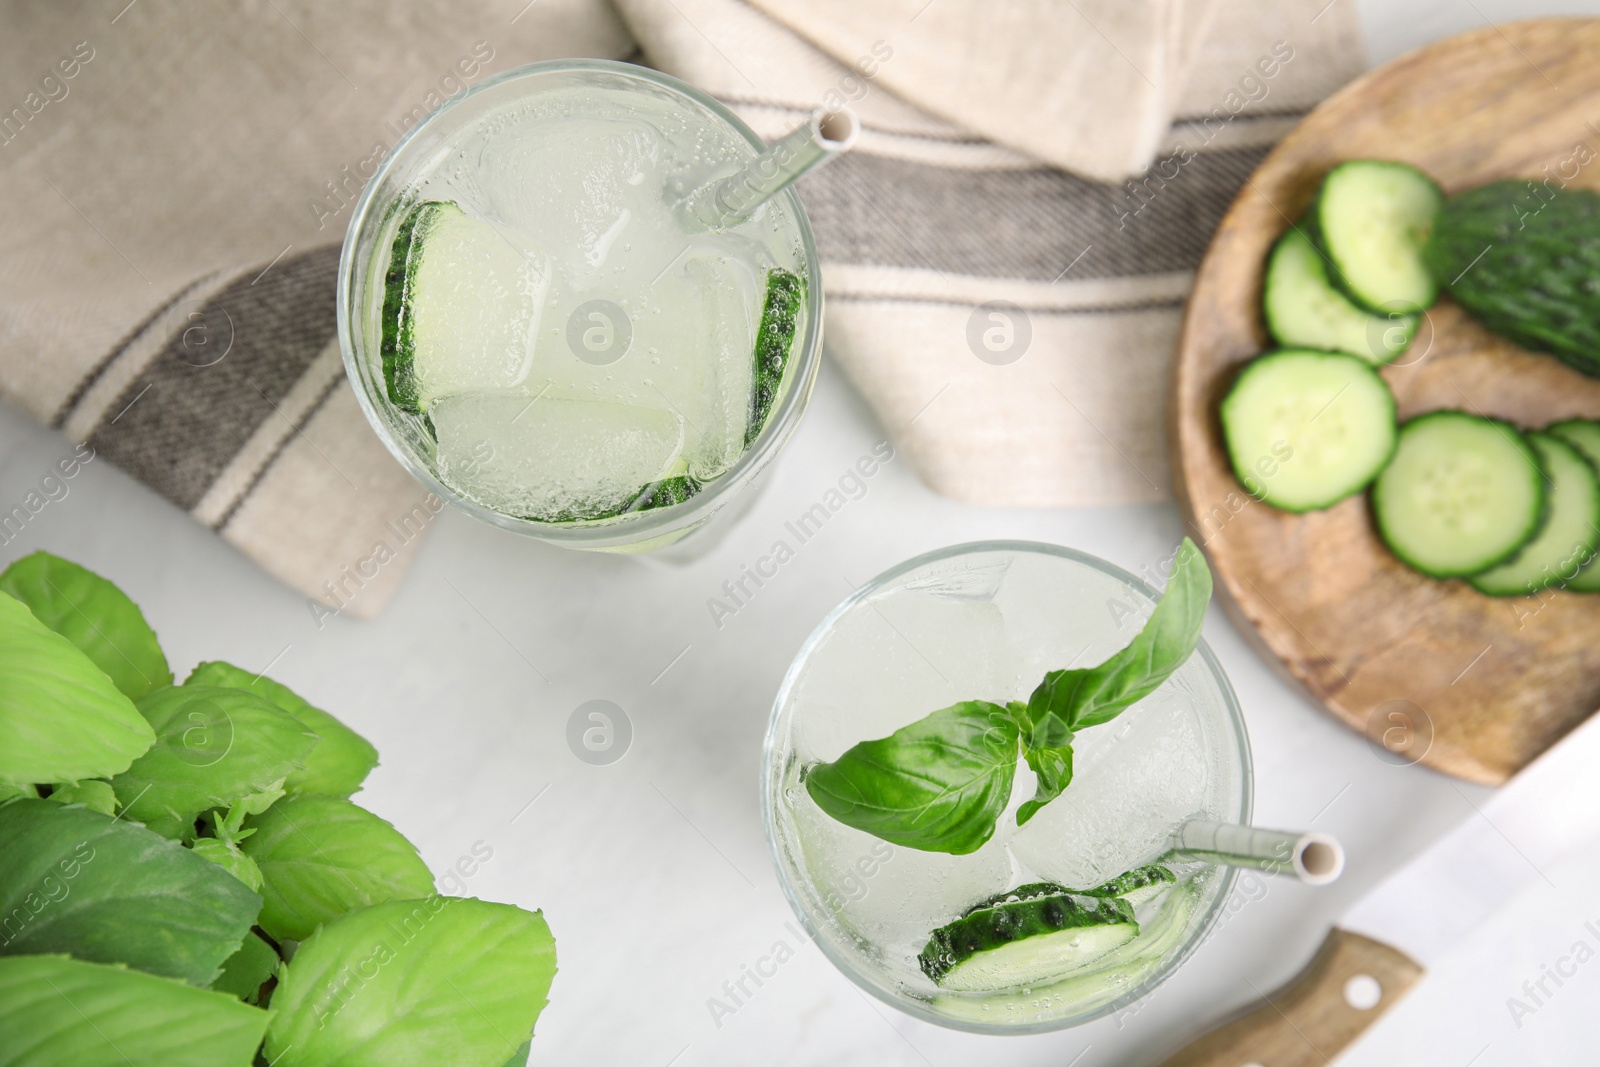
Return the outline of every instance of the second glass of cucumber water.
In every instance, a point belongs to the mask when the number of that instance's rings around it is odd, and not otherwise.
[[[346,367],[368,419],[399,462],[440,497],[490,523],[573,548],[634,552],[663,548],[698,530],[751,482],[791,435],[809,398],[820,357],[820,278],[811,230],[793,188],[781,191],[742,222],[712,230],[682,207],[688,194],[749,164],[767,145],[712,97],[672,78],[631,64],[562,60],[511,70],[476,86],[411,128],[373,176],[353,214],[340,265],[337,324]]]
[[[763,790],[768,835],[785,894],[823,952],[857,985],[903,1011],[943,1026],[986,1033],[1032,1033],[1076,1025],[1120,1009],[1152,991],[1185,960],[1212,927],[1234,883],[1235,869],[1179,860],[1167,847],[1172,831],[1192,817],[1246,825],[1252,806],[1251,762],[1244,724],[1228,679],[1204,642],[1161,686],[1110,721],[1076,734],[1073,778],[1062,793],[1018,826],[1018,805],[1034,793],[1031,774],[1019,764],[1018,780],[990,838],[973,852],[957,855],[896,845],[829,817],[808,794],[806,776],[860,742],[887,736],[957,702],[1022,700],[1049,670],[1096,665],[1129,644],[1160,598],[1148,584],[1109,563],[1069,549],[1030,542],[988,542],[956,546],[912,559],[861,587],[826,618],[804,645],[779,689],[766,743]]]

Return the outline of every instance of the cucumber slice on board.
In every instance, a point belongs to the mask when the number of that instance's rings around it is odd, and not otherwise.
[[[1549,516],[1538,534],[1509,561],[1468,580],[1478,591],[1497,596],[1527,595],[1553,585],[1565,585],[1592,556],[1600,536],[1600,483],[1591,464],[1575,448],[1553,435],[1532,432],[1526,436],[1538,454],[1545,473]]]
[[[1573,419],[1550,425],[1544,432],[1561,439],[1577,450],[1600,474],[1600,422],[1584,419]],[[1577,575],[1563,584],[1563,588],[1575,592],[1600,592],[1600,559],[1592,559],[1584,564]]]
[[[1303,347],[1348,353],[1381,365],[1390,362],[1404,350],[1417,331],[1420,314],[1375,315],[1353,303],[1329,278],[1328,265],[1310,237],[1298,226],[1293,226],[1277,241],[1269,257],[1263,287],[1263,314],[1272,339],[1284,347]]]
[[[1396,438],[1394,399],[1388,387],[1370,363],[1353,355],[1298,349],[1267,353],[1246,366],[1221,404],[1221,421],[1233,469],[1247,492],[1285,511],[1302,512],[1329,507],[1367,486],[1392,455]]]
[[[1413,419],[1401,428],[1395,455],[1374,484],[1372,499],[1375,521],[1386,544],[1404,563],[1436,579],[1480,574],[1508,560],[1536,535],[1545,521],[1547,497],[1544,475],[1534,449],[1511,424],[1454,411],[1438,411]]]
[[[1420,312],[1435,300],[1438,287],[1422,255],[1444,196],[1433,180],[1416,168],[1397,162],[1358,160],[1339,165],[1326,175],[1310,214],[1317,243],[1334,266],[1332,278],[1357,304],[1377,314]]]
[[[975,992],[1026,987],[1072,974],[1136,937],[1138,930],[1131,904],[1114,897],[1093,897],[1057,891],[1059,887],[1044,883],[1022,890],[1038,890],[1037,895],[1021,896],[1014,890],[1004,902],[977,908],[933,932],[918,958],[922,971],[945,989]]]
[[[544,265],[522,253],[486,221],[468,216],[453,202],[425,202],[413,207],[398,229],[386,275],[382,324],[381,357],[389,399],[399,409],[423,415],[436,397],[516,386],[526,376],[533,353],[533,342],[550,276]]]

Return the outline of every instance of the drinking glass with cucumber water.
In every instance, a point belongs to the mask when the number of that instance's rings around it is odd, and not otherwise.
[[[491,523],[570,547],[635,552],[661,548],[702,527],[759,473],[793,431],[808,400],[820,354],[820,279],[810,226],[789,182],[853,142],[856,120],[848,113],[818,113],[788,137],[769,147],[720,103],[671,77],[620,62],[564,61],[522,67],[482,83],[420,122],[389,154],[357,205],[343,249],[338,296],[339,335],[346,366],[368,420],[401,463],[442,498]]]
[[[854,592],[810,636],[780,687],[766,743],[763,805],[776,867],[790,902],[825,954],[860,986],[903,1011],[945,1026],[982,1032],[1036,1032],[1074,1025],[1119,1009],[1153,990],[1193,952],[1216,922],[1241,866],[1285,872],[1317,885],[1337,878],[1344,856],[1331,837],[1251,828],[1252,774],[1245,725],[1225,673],[1200,637],[1212,581],[1200,551],[1186,538],[1174,553],[1164,594],[1104,561],[1065,548],[1028,542],[986,542],[941,550],[903,563]]]

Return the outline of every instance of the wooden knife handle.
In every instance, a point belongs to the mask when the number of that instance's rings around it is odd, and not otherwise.
[[[1333,928],[1306,968],[1286,985],[1199,1038],[1162,1063],[1162,1067],[1323,1067],[1410,990],[1422,975],[1422,967],[1402,953],[1378,941]]]

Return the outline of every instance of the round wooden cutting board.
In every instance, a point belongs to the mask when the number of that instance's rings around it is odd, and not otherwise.
[[[1600,705],[1600,596],[1545,591],[1537,597],[1496,599],[1479,594],[1461,581],[1432,581],[1398,563],[1377,538],[1365,495],[1305,516],[1284,513],[1249,498],[1230,471],[1215,410],[1241,365],[1270,345],[1259,311],[1263,261],[1274,240],[1307,208],[1323,175],[1339,161],[1357,158],[1404,160],[1431,174],[1449,194],[1510,176],[1600,189],[1600,19],[1550,19],[1486,28],[1412,52],[1362,77],[1319,106],[1261,164],[1225,217],[1199,270],[1187,309],[1173,381],[1171,441],[1177,493],[1187,521],[1212,562],[1224,603],[1249,634],[1336,716],[1384,747],[1377,753],[1398,762],[1417,758],[1441,771],[1483,783],[1501,783]],[[1396,395],[1401,420],[1439,408],[1501,416],[1529,429],[1574,416],[1600,417],[1600,382],[1487,334],[1445,297],[1430,312],[1411,348],[1383,373]]]

